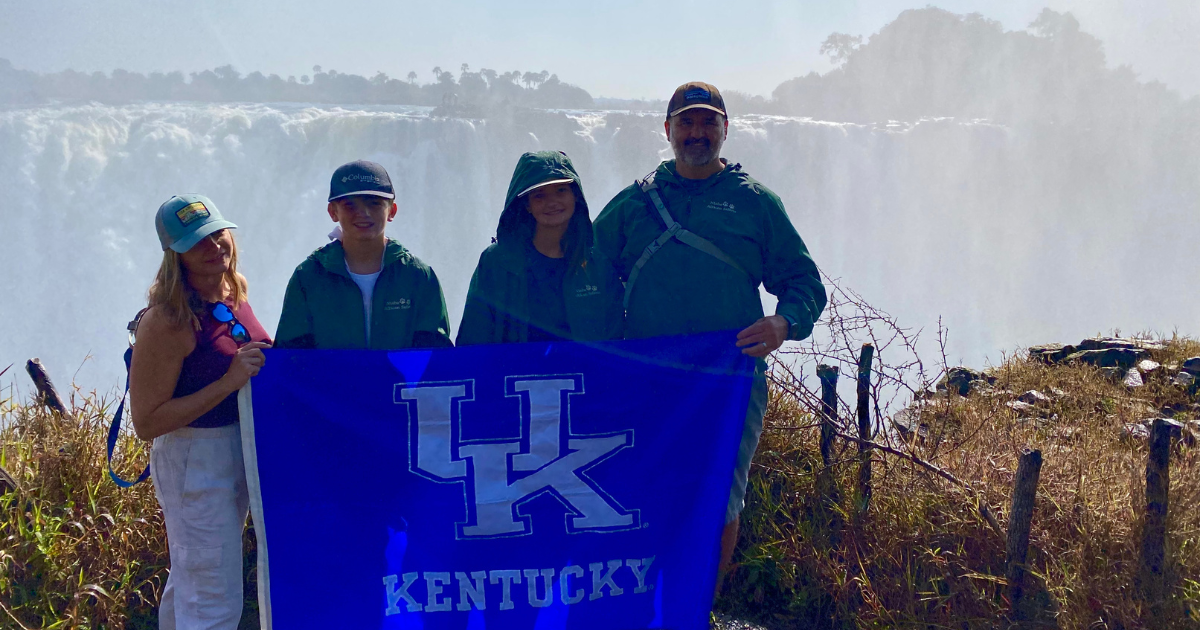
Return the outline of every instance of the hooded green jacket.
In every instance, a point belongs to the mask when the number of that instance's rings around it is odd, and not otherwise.
[[[522,154],[512,178],[494,241],[482,254],[469,286],[464,313],[456,341],[457,345],[527,342],[529,338],[530,307],[528,297],[529,281],[526,264],[535,253],[532,243],[533,220],[519,194],[537,183],[558,179],[570,179],[575,186],[576,206],[566,240],[570,242],[572,233],[578,234],[573,247],[564,242],[569,265],[562,290],[570,338],[577,341],[591,341],[622,338],[622,285],[611,263],[593,248],[593,232],[587,204],[582,194],[579,177],[568,157],[557,150]]]
[[[295,269],[287,287],[274,345],[283,348],[367,349],[362,293],[347,271],[341,240],[332,242],[315,251]],[[368,348],[390,350],[417,347],[451,346],[447,310],[438,279],[432,270],[393,239],[387,239],[382,268],[373,290],[370,344]]]
[[[707,179],[684,183],[672,160],[659,165],[654,176],[665,205],[680,226],[708,240],[740,264],[749,276],[708,254],[671,238],[643,267],[631,293],[626,315],[625,336],[631,338],[684,334],[744,328],[764,316],[758,289],[760,284],[779,299],[776,313],[795,323],[788,336],[795,341],[807,337],[826,304],[826,292],[812,258],[777,196],[733,164]],[[664,233],[665,226],[646,193],[635,183],[614,197],[595,220],[596,247],[615,262],[622,279],[626,279],[647,245]]]

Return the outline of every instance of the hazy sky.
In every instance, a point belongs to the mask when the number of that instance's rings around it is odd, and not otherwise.
[[[609,0],[565,3],[544,0],[387,2],[288,0],[228,1],[164,0],[0,0],[0,55],[20,68],[45,72],[71,68],[79,70],[194,71],[232,63],[238,70],[301,76],[314,66],[367,75],[380,71],[401,79],[414,69],[423,83],[432,80],[435,65],[457,73],[462,63],[499,70],[550,71],[598,96],[666,98],[675,85],[690,79],[705,79],[723,88],[767,95],[783,80],[830,66],[816,51],[832,31],[869,36],[905,9],[924,6],[924,0],[746,0],[739,3],[698,0],[686,3]],[[1187,97],[1200,93],[1200,0],[943,0],[935,5],[959,13],[979,12],[1011,29],[1024,28],[1045,6],[1074,13],[1085,29],[1105,41],[1110,65],[1128,63],[1143,78],[1161,80]]]

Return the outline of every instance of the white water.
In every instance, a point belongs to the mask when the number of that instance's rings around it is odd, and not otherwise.
[[[124,323],[140,308],[161,256],[153,225],[153,211],[170,195],[181,192],[206,193],[240,229],[236,233],[255,311],[268,330],[274,330],[286,281],[295,265],[324,241],[331,224],[324,210],[329,175],[337,165],[360,157],[382,163],[397,186],[400,214],[388,231],[432,266],[441,280],[455,329],[477,255],[490,241],[516,157],[529,149],[563,149],[576,161],[594,217],[613,194],[669,156],[660,117],[598,112],[516,112],[482,121],[432,118],[421,108],[342,109],[276,105],[136,104],[44,107],[0,110],[0,368],[17,363],[1,381],[11,382],[29,357],[40,356],[57,382],[108,391],[123,378]],[[1026,344],[1077,339],[1112,328],[1200,334],[1200,305],[1193,252],[1200,236],[1200,177],[1196,131],[1028,128],[1012,129],[981,122],[944,119],[866,126],[749,115],[733,120],[724,154],[780,195],[820,267],[912,327],[933,329],[940,314],[950,329],[950,358],[978,366]]]

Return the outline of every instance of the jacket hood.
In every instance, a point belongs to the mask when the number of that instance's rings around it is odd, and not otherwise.
[[[519,159],[510,182],[503,211],[500,216],[497,231],[497,243],[513,242],[522,244],[532,238],[534,222],[520,197],[521,193],[540,183],[555,180],[569,179],[575,185],[576,205],[572,223],[582,222],[582,227],[588,248],[592,242],[592,226],[587,203],[583,195],[580,178],[568,156],[560,151],[525,152]]]

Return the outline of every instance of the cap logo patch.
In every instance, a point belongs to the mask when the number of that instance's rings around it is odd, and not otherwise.
[[[345,176],[341,180],[342,183],[347,183],[353,181],[375,184],[376,185],[384,185],[384,182],[379,177],[368,174],[354,174]]]
[[[184,226],[188,225],[198,220],[204,219],[209,217],[210,213],[202,202],[194,202],[182,208],[174,213]]]
[[[711,101],[711,94],[708,90],[701,88],[694,88],[685,92],[684,97],[684,101]]]

